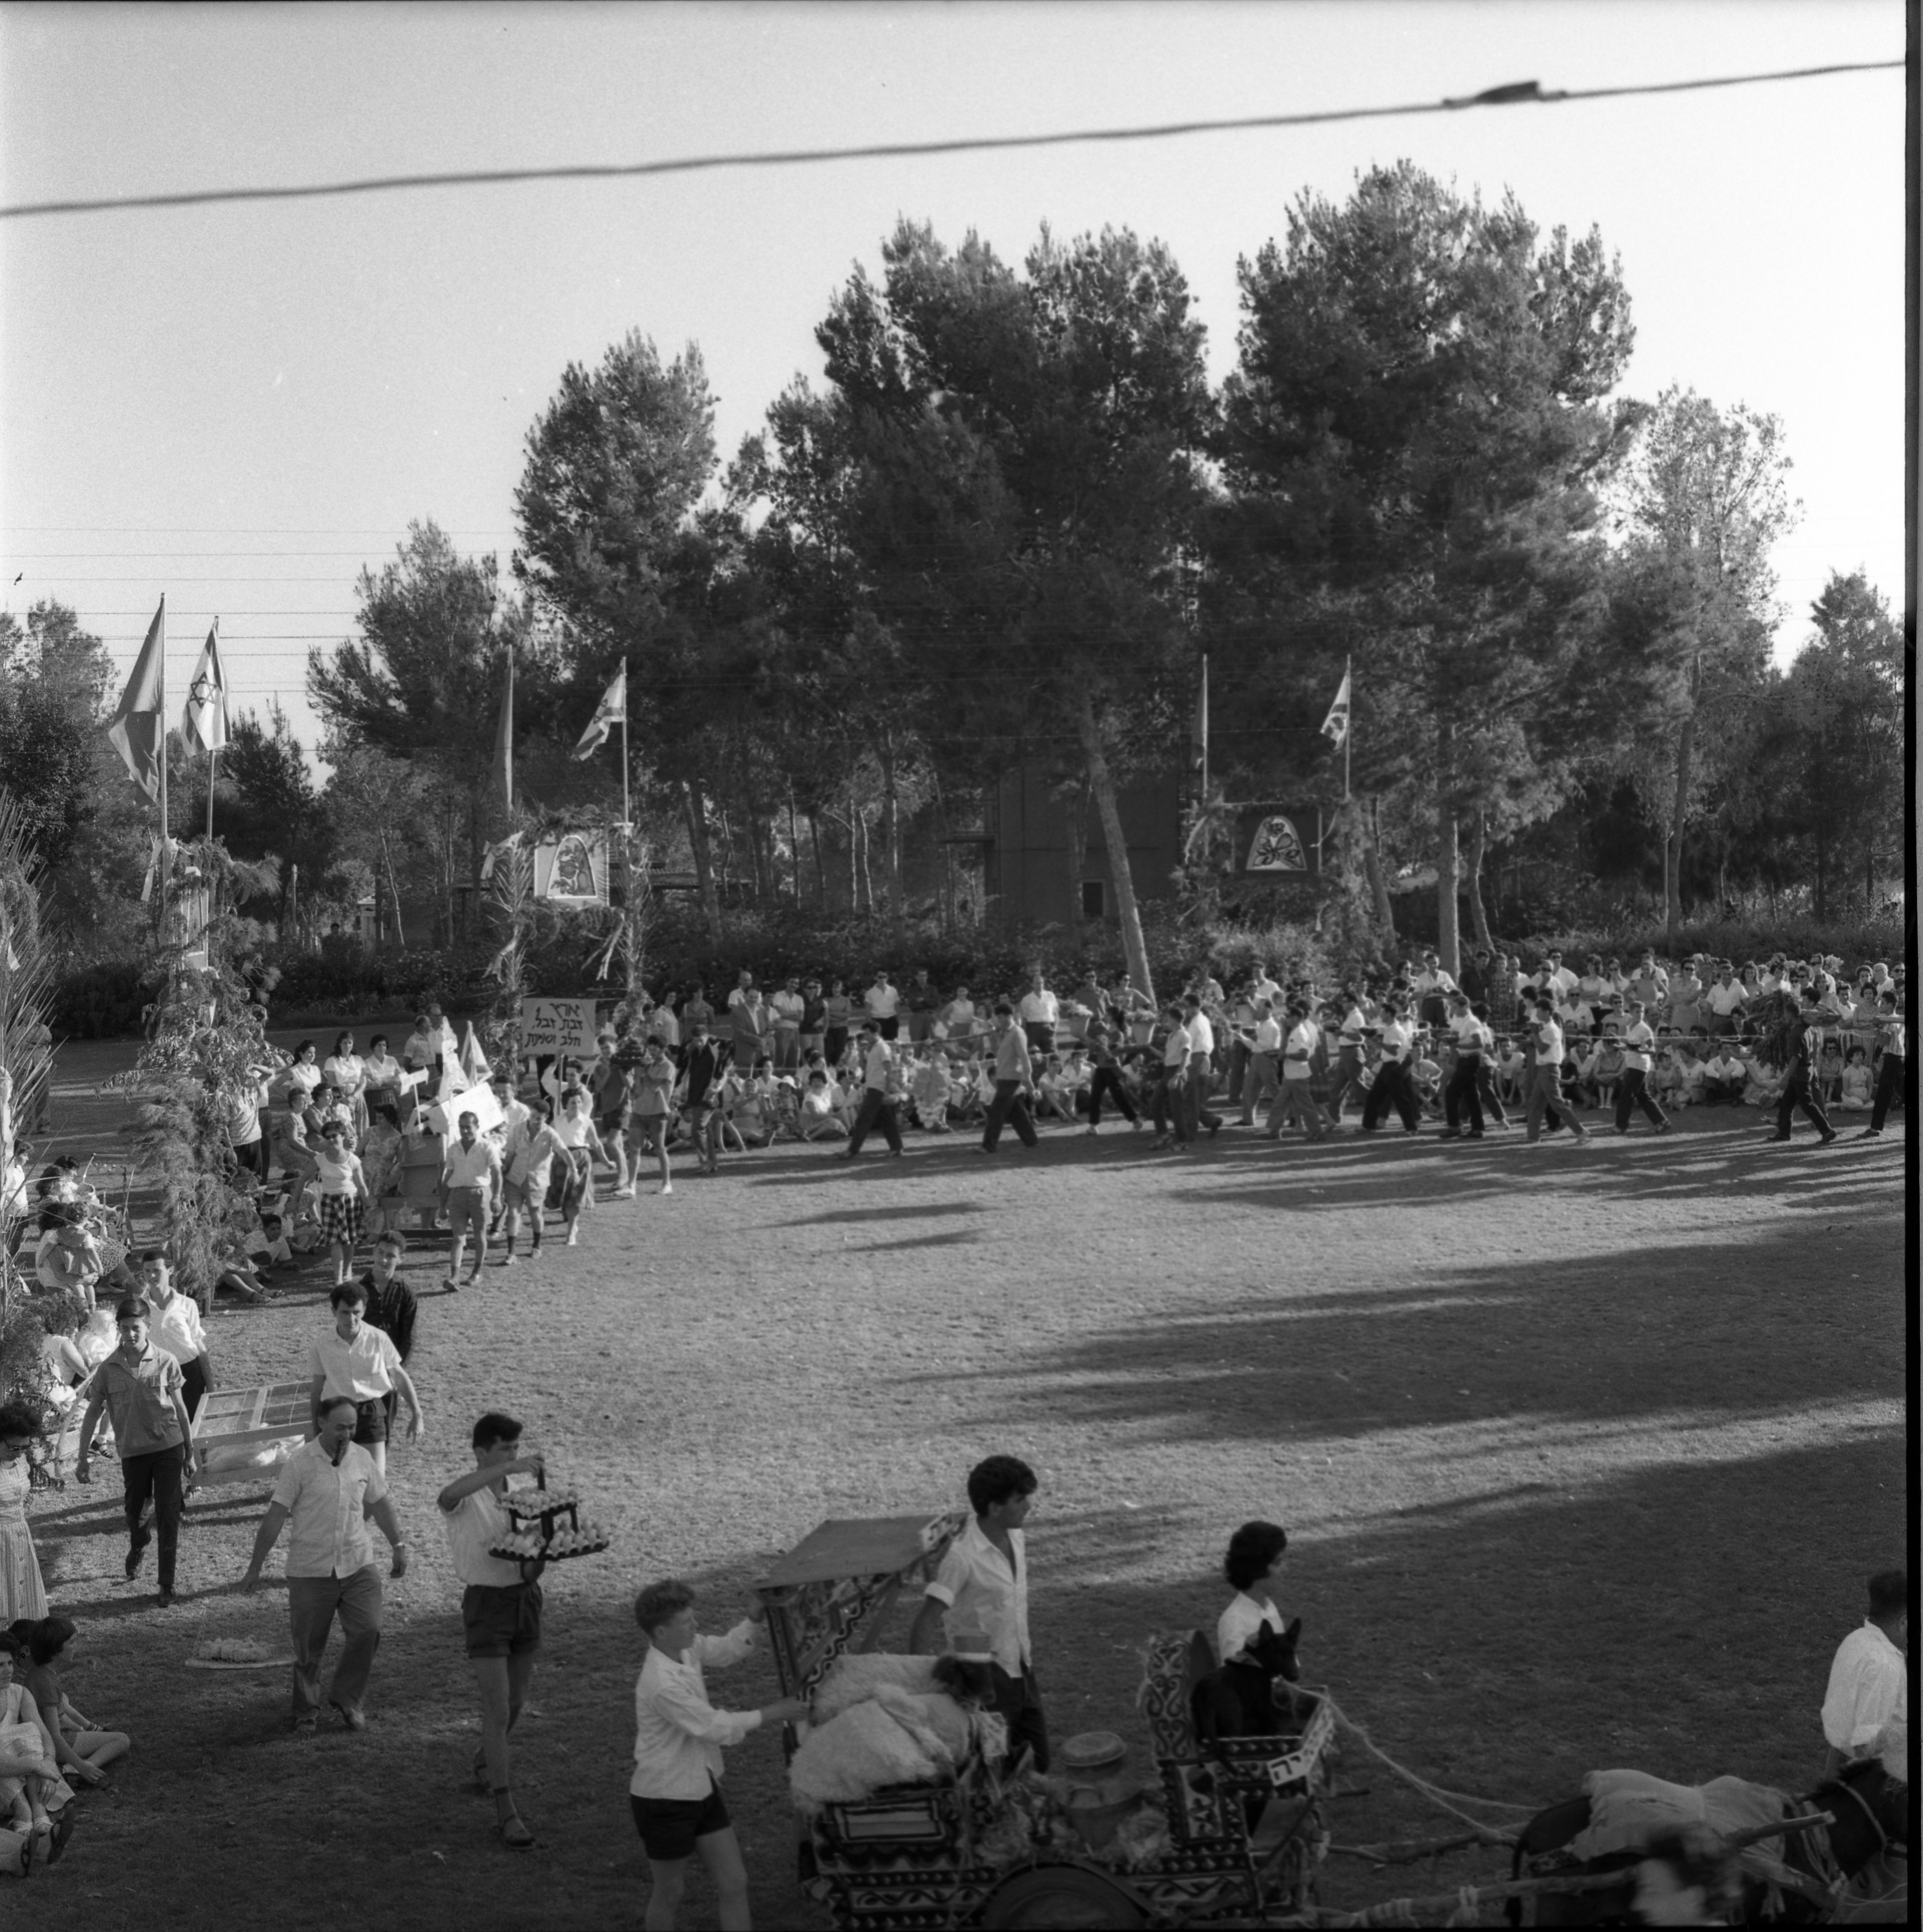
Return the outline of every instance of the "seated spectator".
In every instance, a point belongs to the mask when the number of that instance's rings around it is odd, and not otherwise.
[[[1519,1037],[1508,1040],[1497,1064],[1500,1096],[1507,1103],[1520,1105],[1522,1096],[1522,1083],[1528,1071],[1528,1058]]]
[[[1616,1085],[1620,1078],[1624,1064],[1617,1022],[1612,1018],[1606,1022],[1606,1029],[1599,1046],[1592,1054],[1587,1078],[1597,1106],[1612,1108]]]
[[[1704,1064],[1703,1101],[1707,1105],[1740,1104],[1749,1073],[1732,1041],[1726,1040]]]
[[[937,1132],[950,1132],[946,1118],[951,1085],[944,1055],[938,1048],[933,1048],[920,1058],[910,1077],[910,1094],[916,1124],[926,1130]]]
[[[1839,1096],[1835,1104],[1846,1111],[1869,1111],[1873,1103],[1874,1084],[1868,1057],[1862,1046],[1852,1046],[1839,1080]]]
[[[1812,1077],[1820,1100],[1826,1106],[1834,1103],[1839,1097],[1844,1063],[1842,1050],[1835,1031],[1827,1032]]]
[[[1704,1042],[1694,1036],[1678,1042],[1677,1060],[1679,1084],[1678,1104],[1699,1106],[1703,1103],[1706,1096],[1706,1065]]]
[[[102,1729],[74,1706],[65,1692],[62,1678],[78,1636],[76,1625],[62,1616],[51,1615],[34,1622],[16,1623],[11,1630],[26,1646],[27,1664],[23,1681],[52,1738],[58,1765],[67,1778],[97,1786],[107,1783],[106,1768],[131,1751],[128,1735]]]
[[[817,1067],[808,1072],[800,1103],[800,1132],[805,1142],[845,1138],[850,1130],[836,1101],[839,1089],[832,1086],[824,1070]]]
[[[61,1293],[39,1298],[40,1318],[45,1332],[40,1351],[49,1400],[56,1412],[63,1413],[72,1406],[80,1386],[92,1372],[93,1366],[74,1339],[83,1314],[79,1298],[70,1294]]]
[[[1760,1040],[1747,1036],[1743,1042],[1743,1060],[1747,1076],[1742,1096],[1743,1104],[1770,1111],[1777,1107],[1784,1080],[1780,1072],[1770,1066],[1762,1058]]]
[[[1037,1118],[1052,1118],[1072,1122],[1075,1118],[1072,1092],[1064,1088],[1060,1056],[1051,1052],[1042,1062],[1037,1079],[1034,1112]]]

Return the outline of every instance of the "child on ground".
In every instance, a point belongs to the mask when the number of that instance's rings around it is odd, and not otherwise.
[[[718,1892],[718,1917],[724,1928],[751,1925],[746,1868],[720,1784],[723,1751],[762,1726],[805,1718],[809,1712],[806,1700],[784,1697],[756,1710],[737,1712],[718,1709],[709,1702],[703,1666],[724,1666],[751,1654],[764,1612],[758,1605],[723,1636],[704,1636],[696,1629],[694,1591],[676,1580],[646,1586],[636,1598],[634,1615],[650,1646],[635,1688],[636,1738],[630,1785],[631,1808],[649,1861],[652,1886],[644,1923],[650,1932],[670,1932],[676,1924],[691,1856],[698,1853]]]
[[[1852,1046],[1840,1078],[1838,1106],[1846,1111],[1868,1111],[1873,1104],[1874,1084],[1865,1050],[1860,1046]]]

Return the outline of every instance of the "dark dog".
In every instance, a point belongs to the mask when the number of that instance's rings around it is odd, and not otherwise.
[[[1276,1679],[1296,1682],[1300,1676],[1297,1652],[1303,1621],[1298,1617],[1280,1634],[1265,1624],[1247,1643],[1243,1652],[1201,1678],[1191,1692],[1191,1718],[1198,1749],[1202,1754],[1224,1759],[1219,1740],[1237,1736],[1273,1736],[1293,1731],[1294,1700],[1285,1691],[1278,1700]]]

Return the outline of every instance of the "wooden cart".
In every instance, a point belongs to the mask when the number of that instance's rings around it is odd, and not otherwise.
[[[1001,1862],[988,1850],[1009,1800],[998,1766],[971,1761],[948,1780],[883,1788],[862,1802],[830,1804],[804,1821],[799,1851],[802,1888],[838,1928],[1130,1928],[1156,1923],[1276,1924],[1312,1910],[1316,1875],[1327,1851],[1333,1712],[1322,1694],[1300,1693],[1296,1733],[1229,1741],[1226,1762],[1201,1757],[1190,1725],[1189,1690],[1214,1658],[1206,1636],[1185,1632],[1151,1645],[1143,1696],[1153,1738],[1157,1788],[1141,1800],[1166,1814],[1166,1831],[1131,1863],[1110,1846],[1054,1838],[1050,1848]],[[783,1694],[808,1696],[841,1654],[874,1648],[884,1616],[907,1585],[929,1578],[966,1516],[951,1515],[832,1521],[821,1525],[758,1584]]]

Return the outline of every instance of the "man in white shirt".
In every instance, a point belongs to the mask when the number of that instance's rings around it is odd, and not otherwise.
[[[1454,978],[1440,966],[1438,956],[1435,949],[1425,949],[1422,955],[1422,968],[1414,977],[1412,988],[1417,998],[1418,1015],[1422,1024],[1439,1028],[1446,1023],[1448,995],[1457,990]]]
[[[149,1306],[148,1337],[153,1346],[172,1356],[182,1370],[184,1396],[190,1417],[196,1417],[204,1396],[216,1387],[200,1307],[194,1299],[178,1292],[171,1283],[170,1264],[164,1253],[156,1249],[143,1254],[140,1262],[140,1279],[143,1294]]]
[[[1020,1001],[1017,1012],[1032,1051],[1044,1058],[1054,1051],[1060,1010],[1058,997],[1047,986],[1042,971],[1038,968],[1033,973],[1030,988]]]
[[[1703,1063],[1703,1100],[1706,1104],[1739,1104],[1747,1078],[1746,1069],[1732,1041],[1726,1041]]]
[[[1567,997],[1574,994],[1580,985],[1580,976],[1565,965],[1561,951],[1552,950],[1548,955],[1542,983],[1544,990]]]
[[[864,1079],[861,1100],[848,1147],[833,1157],[850,1161],[857,1157],[868,1133],[878,1125],[885,1138],[891,1156],[900,1156],[904,1152],[897,1111],[890,1088],[894,1058],[891,1047],[880,1037],[877,1022],[872,1021],[862,1025],[858,1034],[858,1048],[863,1061]]]
[[[1218,1133],[1224,1121],[1207,1104],[1214,1083],[1214,1031],[1213,1024],[1198,994],[1191,992],[1184,1000],[1184,1024],[1189,1044],[1187,1073],[1183,1098],[1189,1138],[1192,1139],[1204,1130],[1212,1136]]]
[[[1821,1715],[1827,1745],[1826,1774],[1868,1752],[1886,1724],[1907,1720],[1907,1671],[1908,1587],[1906,1572],[1894,1570],[1880,1573],[1868,1580],[1869,1615],[1863,1625],[1844,1638],[1833,1660]]]
[[[364,1322],[367,1291],[358,1279],[335,1285],[329,1294],[332,1327],[310,1345],[308,1364],[312,1418],[317,1431],[328,1405],[342,1398],[356,1404],[357,1420],[352,1439],[368,1452],[384,1480],[390,1396],[397,1392],[409,1408],[408,1440],[418,1439],[424,1422],[418,1395],[391,1336]]]
[[[355,1404],[343,1396],[324,1406],[318,1434],[295,1453],[280,1472],[241,1587],[250,1593],[258,1586],[264,1562],[284,1525],[291,1525],[286,1566],[290,1626],[295,1654],[292,1671],[292,1723],[296,1732],[314,1732],[320,1708],[320,1666],[337,1612],[344,1642],[327,1696],[350,1731],[364,1730],[364,1701],[382,1626],[382,1590],[366,1526],[370,1517],[379,1524],[392,1549],[391,1574],[397,1579],[406,1574],[406,1548],[384,1478],[366,1452],[351,1442],[357,1419]]]
[[[1276,1017],[1271,995],[1258,992],[1252,999],[1256,1019],[1250,1040],[1251,1055],[1244,1076],[1240,1120],[1244,1126],[1254,1125],[1259,1110],[1272,1106],[1279,1090],[1280,1056],[1284,1030]]]
[[[1444,1140],[1464,1138],[1461,1122],[1465,1108],[1469,1118],[1466,1138],[1484,1138],[1484,1120],[1480,1095],[1483,1055],[1493,1047],[1493,1035],[1472,1012],[1468,994],[1457,989],[1449,995],[1448,1031],[1454,1047],[1455,1065],[1444,1094],[1445,1123]]]
[[[1906,1072],[1906,1023],[1892,981],[1878,996],[1876,1024],[1882,1051],[1869,1126],[1858,1138],[1880,1138],[1893,1099],[1904,1090]]]
[[[1393,1105],[1407,1134],[1419,1132],[1420,1108],[1412,1083],[1410,1066],[1414,1040],[1413,1029],[1406,1022],[1402,1001],[1393,996],[1383,1000],[1378,1035],[1380,1056],[1362,1118],[1361,1130],[1365,1133],[1378,1131],[1384,1114]]]
[[[486,1256],[490,1203],[502,1196],[502,1174],[500,1150],[492,1140],[478,1138],[478,1115],[463,1111],[457,1120],[458,1138],[445,1149],[441,1186],[448,1210],[452,1247],[444,1287],[458,1292],[466,1235],[471,1232],[476,1238],[476,1253],[470,1283],[478,1278]]]
[[[1311,1141],[1318,1142],[1330,1130],[1311,1088],[1312,1058],[1319,1040],[1319,1033],[1306,1006],[1298,1001],[1288,1008],[1288,1028],[1282,1045],[1280,1089],[1269,1109],[1266,1125],[1267,1138],[1277,1140],[1283,1120],[1292,1113]]]
[[[789,976],[770,1001],[773,1024],[772,1063],[776,1072],[796,1071],[800,1065],[801,1022],[805,1003],[796,977]]]
[[[1540,1144],[1545,1115],[1551,1122],[1566,1124],[1572,1130],[1577,1145],[1588,1144],[1588,1131],[1562,1098],[1562,1069],[1566,1052],[1562,1028],[1556,1019],[1554,1000],[1545,994],[1537,999],[1528,1078],[1529,1083],[1526,1118],[1526,1142],[1532,1145]]]
[[[1739,1020],[1747,1001],[1746,991],[1736,979],[1727,963],[1722,964],[1716,980],[1708,989],[1707,998],[1712,1033],[1718,1035],[1733,1035],[1739,1030]]]
[[[1654,1132],[1669,1132],[1671,1124],[1648,1087],[1655,1048],[1655,1036],[1646,1018],[1646,1008],[1642,1000],[1631,997],[1624,1007],[1627,1023],[1621,1036],[1623,1066],[1617,1081],[1615,1097],[1615,1128],[1618,1135],[1628,1133],[1633,1114],[1639,1107],[1649,1120]]]
[[[967,1487],[973,1518],[945,1552],[910,1630],[910,1653],[925,1655],[943,1649],[988,1660],[994,1688],[993,1706],[1009,1722],[1009,1763],[1015,1763],[1024,1744],[1033,1750],[1034,1770],[1046,1774],[1049,1763],[1048,1740],[1034,1668],[1028,1627],[1028,1570],[1023,1528],[1039,1484],[1032,1468],[1017,1457],[996,1454],[979,1463],[970,1473]]]
[[[1035,1082],[1034,1060],[1029,1040],[1010,1002],[1003,1000],[994,1008],[994,1096],[987,1106],[980,1152],[992,1156],[996,1153],[1004,1124],[1012,1126],[1023,1147],[1032,1149],[1039,1143],[1031,1109]]]
[[[862,996],[870,1018],[875,1023],[880,1040],[892,1042],[898,1034],[900,996],[884,969],[877,971],[874,981]]]

